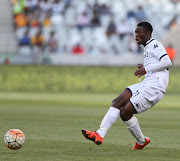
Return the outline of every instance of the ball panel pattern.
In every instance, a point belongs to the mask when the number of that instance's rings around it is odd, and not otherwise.
[[[24,133],[20,130],[16,129],[12,129],[10,130],[5,134],[4,139],[6,146],[11,149],[16,150],[21,148],[25,141],[25,137]]]

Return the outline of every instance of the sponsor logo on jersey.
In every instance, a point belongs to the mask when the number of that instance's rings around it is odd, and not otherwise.
[[[158,46],[156,43],[153,48],[154,49],[156,49]]]

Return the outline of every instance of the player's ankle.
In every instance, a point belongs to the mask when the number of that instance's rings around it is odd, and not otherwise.
[[[108,130],[107,128],[103,127],[99,129],[96,131],[103,139],[106,134]]]
[[[145,138],[143,134],[141,137],[137,139],[137,143],[140,145],[143,145],[145,142]]]

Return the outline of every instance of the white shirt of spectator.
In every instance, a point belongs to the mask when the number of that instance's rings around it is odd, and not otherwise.
[[[121,22],[117,27],[117,32],[121,34],[128,34],[130,31],[129,25],[125,20]]]
[[[77,24],[80,25],[89,25],[90,23],[90,19],[87,13],[87,15],[82,15],[84,14],[80,15],[77,21]]]
[[[54,2],[52,5],[52,10],[53,14],[60,14],[64,12],[65,6],[64,2],[62,1],[60,1],[57,3]]]
[[[52,3],[48,1],[47,4],[45,1],[41,1],[40,4],[40,8],[43,12],[47,12],[47,11],[51,10],[52,6]]]

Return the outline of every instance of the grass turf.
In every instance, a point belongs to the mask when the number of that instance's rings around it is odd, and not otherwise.
[[[1,66],[0,71],[0,85],[1,83],[0,90],[2,92],[10,92],[14,91],[19,92],[30,92],[34,93],[35,92],[41,93],[52,92],[50,93],[57,92],[55,93],[62,92],[72,92],[77,93],[75,92],[102,93],[118,93],[123,90],[127,85],[131,85],[137,83],[139,83],[139,79],[133,76],[136,69],[136,67],[103,67],[81,66],[43,66],[15,65],[10,66]],[[167,89],[167,93],[175,94],[180,92],[180,86],[178,86],[180,77],[179,73],[180,67],[170,67],[170,79],[169,84]],[[142,81],[145,77],[141,77]]]
[[[108,161],[112,160],[125,161],[180,161],[180,109],[180,95],[167,95],[154,107],[150,110],[140,115],[137,115],[143,133],[151,138],[151,142],[144,150],[136,151],[131,150],[132,146],[134,146],[135,140],[130,134],[120,118],[117,121],[108,132],[102,145],[97,146],[90,141],[83,138],[81,133],[81,129],[86,128],[90,130],[97,130],[102,119],[109,108],[111,101],[117,95],[109,94],[52,94],[4,93],[0,93],[0,128],[0,161],[8,161],[12,160],[17,161],[59,161],[63,160],[90,161],[94,160],[101,161]],[[13,128],[17,128],[23,131],[26,136],[26,140],[22,149],[15,151],[7,148],[3,142],[4,135],[8,130]]]

